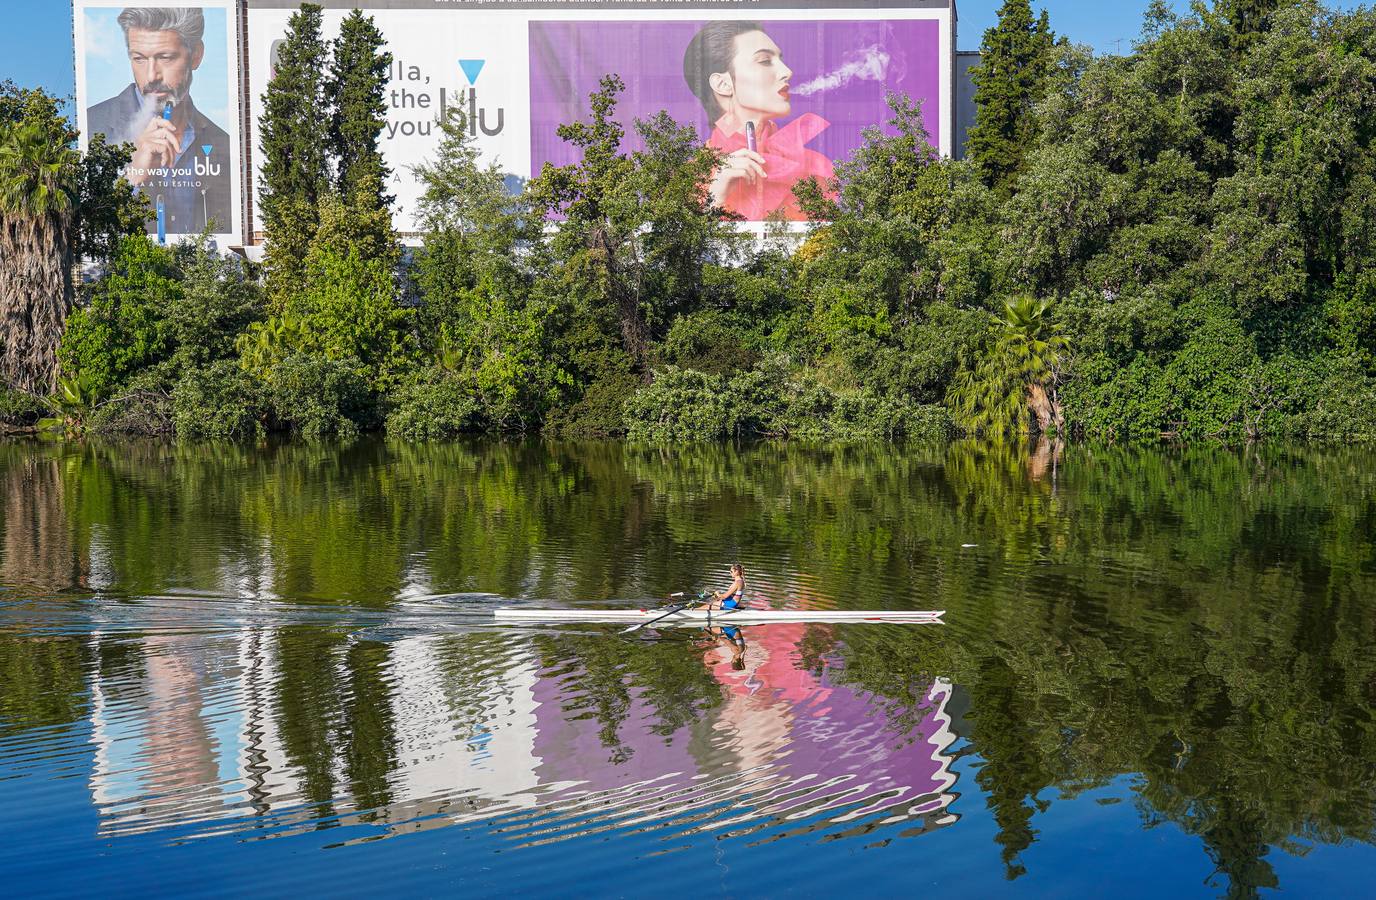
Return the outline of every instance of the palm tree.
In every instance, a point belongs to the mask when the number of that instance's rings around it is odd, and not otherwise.
[[[968,431],[994,434],[1061,431],[1064,424],[1059,392],[1070,350],[1069,341],[1047,313],[1051,302],[1024,297],[1005,302],[1003,316],[994,316],[996,337],[992,345],[971,365],[963,366],[952,385],[950,401],[957,418]]]
[[[54,390],[57,370],[57,348],[72,299],[72,234],[77,186],[78,156],[38,123],[24,122],[0,125],[0,378],[12,389],[45,394]]]

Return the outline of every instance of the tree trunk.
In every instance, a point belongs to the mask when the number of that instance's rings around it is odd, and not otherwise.
[[[1035,383],[1027,385],[1027,400],[1035,420],[1035,433],[1044,434],[1050,431],[1058,416],[1058,411],[1043,385]]]
[[[637,366],[642,369],[642,377],[649,378],[646,364],[651,340],[650,331],[640,307],[639,294],[623,281],[628,278],[635,277],[633,273],[623,271],[618,264],[616,250],[612,244],[608,228],[599,228],[592,237],[592,244],[602,256],[607,282],[607,292],[614,298],[624,347]]]
[[[69,213],[37,217],[4,217],[0,222],[0,346],[0,377],[9,388],[39,394],[49,394],[55,389],[58,368],[57,351],[72,297],[70,231],[71,219]]]

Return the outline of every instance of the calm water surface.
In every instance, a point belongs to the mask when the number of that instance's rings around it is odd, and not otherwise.
[[[707,446],[652,450],[621,445],[514,444],[297,446],[50,445],[0,442],[0,869],[9,891],[117,895],[165,891],[222,896],[399,892],[581,896],[1057,895],[1365,895],[1376,867],[1376,454],[1354,450],[1141,451],[1075,448]],[[622,636],[614,626],[497,627],[495,606],[636,606],[679,590],[721,585],[732,560],[745,563],[754,600],[785,608],[948,609],[946,626],[780,625],[743,628],[744,649],[722,634],[679,628]]]

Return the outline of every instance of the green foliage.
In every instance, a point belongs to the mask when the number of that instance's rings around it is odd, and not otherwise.
[[[98,398],[77,376],[63,375],[58,377],[55,392],[42,400],[48,415],[38,420],[36,426],[40,432],[52,435],[78,435],[82,433],[95,410]]]
[[[664,339],[661,350],[666,361],[673,365],[715,375],[729,375],[749,366],[757,352],[758,340],[737,317],[718,309],[706,309],[692,314],[676,318]]]
[[[384,260],[364,258],[355,246],[345,251],[331,247],[315,249],[308,263],[308,288],[294,299],[289,313],[299,318],[302,340],[295,350],[321,354],[331,360],[351,359],[359,366],[360,375],[379,388],[394,381],[406,366],[411,350],[408,326],[411,313],[399,304],[393,270]]]
[[[653,383],[636,393],[625,405],[629,439],[641,441],[697,441],[770,436],[825,440],[891,439],[895,438],[936,439],[947,437],[951,431],[949,418],[940,407],[924,406],[903,398],[860,393],[837,393],[815,382],[787,380],[779,371],[752,370],[728,377],[672,366],[657,373]]]
[[[308,339],[303,320],[295,317],[288,313],[270,316],[264,320],[251,323],[235,340],[235,346],[241,367],[261,380],[267,380],[273,368],[304,345]]]
[[[265,292],[254,272],[195,249],[135,258],[116,238],[139,227],[130,193],[114,180],[122,152],[96,142],[80,167],[68,147],[75,137],[50,95],[4,86],[0,109],[18,185],[7,214],[28,224],[9,231],[1,340],[7,384],[46,395],[55,366],[43,347],[62,330],[72,249],[108,263],[62,341],[62,362],[101,406],[91,421],[156,431],[175,419],[193,433],[246,433],[250,422],[326,433],[392,418],[392,433],[449,435],[463,431],[659,437],[773,435],[839,437],[936,433],[946,427],[942,405],[970,432],[1069,431],[1119,440],[1359,439],[1372,432],[1369,400],[1376,371],[1376,45],[1376,12],[1330,12],[1312,1],[1234,0],[1179,11],[1154,1],[1131,54],[1096,57],[1055,37],[1026,0],[1006,0],[977,75],[981,105],[967,163],[940,158],[911,99],[891,96],[889,121],[869,130],[829,183],[797,185],[798,206],[813,219],[806,238],[775,228],[763,242],[741,236],[704,191],[720,161],[695,133],[661,114],[627,125],[618,77],[604,78],[584,118],[559,129],[579,161],[546,169],[520,193],[495,164],[484,164],[460,108],[450,109],[435,158],[417,168],[424,245],[406,265],[390,218],[386,168],[377,151],[389,57],[371,20],[355,11],[328,49],[319,7],[307,4],[294,16],[264,103],[262,216],[269,233]],[[203,397],[233,425],[202,425],[175,397]],[[302,405],[312,381],[333,385],[319,412]],[[238,385],[218,364],[233,357],[252,386]]]
[[[625,86],[619,78],[609,74],[590,98],[591,120],[559,126],[558,135],[580,151],[581,162],[562,167],[547,166],[529,186],[533,215],[539,218],[557,214],[564,218],[549,244],[554,268],[549,274],[575,307],[613,310],[623,348],[638,367],[646,367],[654,340],[663,335],[677,313],[691,309],[702,301],[704,264],[724,259],[737,242],[735,233],[724,224],[703,188],[717,164],[716,152],[703,146],[693,129],[681,126],[662,113],[636,122],[635,129],[645,148],[628,154],[621,150],[625,129],[615,117],[617,98]]]
[[[57,353],[65,372],[79,376],[86,390],[99,398],[115,396],[134,375],[169,358],[174,346],[173,328],[167,312],[185,296],[173,251],[160,247],[144,235],[123,238],[107,273],[90,286],[84,305],[72,312]]]
[[[30,426],[40,418],[44,408],[41,399],[27,392],[13,391],[0,384],[0,426],[25,427]]]
[[[956,418],[967,431],[996,438],[1008,434],[1058,432],[1064,428],[1060,392],[1070,351],[1069,340],[1064,336],[1062,326],[1051,321],[1049,301],[1024,297],[1005,302],[1003,314],[994,320],[995,335],[991,345],[958,373],[949,397]]]
[[[653,383],[627,400],[625,415],[628,425],[628,439],[640,441],[671,441],[718,440],[737,436],[746,423],[742,419],[744,412],[731,383],[722,376],[671,367],[658,373]]]
[[[623,414],[627,403],[644,384],[643,378],[631,371],[630,359],[619,353],[608,353],[609,365],[600,369],[592,380],[585,383],[576,401],[568,405],[554,408],[547,414],[544,429],[548,435],[574,439],[603,439],[625,435],[628,427]]]
[[[818,385],[804,383],[789,386],[784,395],[785,411],[775,424],[779,432],[789,437],[810,440],[835,440],[839,441],[907,439],[918,441],[939,441],[949,439],[956,431],[948,411],[939,405],[920,403],[908,397],[877,394],[871,391],[835,392]]]
[[[267,237],[266,269],[269,294],[275,308],[280,310],[301,288],[304,277],[303,264],[319,223],[317,207],[329,188],[328,128],[332,118],[324,95],[328,49],[321,35],[322,13],[320,5],[305,3],[289,19],[286,38],[278,47],[274,75],[263,96],[264,112],[259,125],[262,164],[257,205]]]
[[[324,86],[324,98],[332,112],[328,133],[330,154],[336,165],[335,190],[340,197],[355,197],[364,186],[370,193],[369,206],[387,208],[393,198],[382,193],[390,173],[378,148],[378,139],[386,121],[386,89],[393,56],[383,50],[384,40],[373,19],[355,8],[342,22],[339,35],[333,42],[329,76]]]
[[[393,399],[395,406],[387,416],[385,425],[388,435],[405,440],[429,440],[450,438],[478,429],[483,418],[479,402],[471,385],[449,372],[441,370],[426,373],[425,377],[400,389]]]
[[[174,250],[160,248],[143,235],[123,239],[107,271],[88,288],[86,304],[72,314],[59,351],[63,366],[101,408],[89,421],[94,430],[118,433],[165,434],[186,422],[189,435],[221,435],[225,431],[199,423],[226,417],[216,409],[195,410],[176,398],[202,391],[209,403],[222,377],[208,370],[234,366],[235,348],[246,328],[258,327],[263,305],[260,290],[237,261],[220,257],[201,242],[184,243]]]
[[[264,432],[265,402],[259,385],[232,360],[220,359],[205,366],[190,369],[177,382],[171,394],[172,420],[177,435],[182,438],[197,439],[240,439],[260,436]]]
[[[220,255],[209,249],[203,241],[180,244],[176,250],[182,288],[173,294],[166,312],[169,335],[175,347],[172,356],[175,371],[182,372],[207,366],[235,355],[235,341],[253,324],[263,319],[265,303],[260,285],[237,257]]]
[[[104,135],[90,135],[87,148],[72,175],[75,204],[70,238],[72,258],[105,263],[114,255],[121,238],[143,233],[149,210],[147,204],[121,176],[130,158],[125,148],[108,144]],[[47,145],[58,150],[72,147],[79,137],[64,109],[64,101],[39,88],[22,88],[7,80],[0,83],[0,124],[29,124],[36,127]]]
[[[269,408],[277,424],[305,438],[314,439],[334,437],[345,438],[356,436],[362,429],[375,425],[375,402],[358,360],[329,358],[306,352],[295,352],[272,368],[263,388]]]
[[[837,190],[832,194],[813,184],[799,187],[800,204],[814,219],[828,223],[815,228],[794,259],[798,269],[795,296],[805,303],[806,329],[787,347],[815,365],[831,386],[940,401],[971,330],[960,322],[985,303],[999,276],[993,265],[998,240],[993,199],[970,164],[940,159],[927,140],[919,109],[905,97],[891,96],[888,130],[869,129],[862,147],[837,166]]]
[[[151,214],[151,209],[146,199],[136,193],[121,174],[131,158],[127,147],[108,145],[104,133],[92,136],[82,157],[77,178],[77,191],[80,198],[76,210],[76,229],[73,257],[101,264],[109,264],[117,251],[122,238],[145,234],[145,225]]]
[[[1045,9],[1038,20],[1033,20],[1029,0],[1005,0],[998,12],[998,22],[983,35],[980,64],[970,73],[975,84],[976,120],[968,135],[968,156],[992,188],[1009,189],[1016,183],[1028,147],[1032,145],[1039,129],[1035,108],[1045,93],[1051,65],[1051,53],[1055,40]]]

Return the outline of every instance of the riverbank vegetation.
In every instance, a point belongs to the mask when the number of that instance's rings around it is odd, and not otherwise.
[[[80,289],[66,327],[22,325],[30,309],[65,312],[71,291],[52,265],[36,298],[4,294],[5,421],[201,437],[250,436],[277,429],[315,438],[379,428],[411,440],[483,431],[671,440],[761,435],[845,438],[1058,432],[1117,440],[1376,439],[1376,83],[1376,11],[1334,12],[1311,0],[1226,0],[1179,15],[1154,2],[1132,53],[1099,57],[1056,37],[1022,0],[1006,0],[976,75],[981,108],[965,161],[942,158],[929,144],[917,106],[902,96],[828,185],[801,185],[798,200],[812,221],[804,235],[777,225],[760,239],[723,220],[700,187],[717,161],[695,132],[660,114],[636,122],[630,136],[616,108],[622,82],[609,72],[584,118],[559,132],[582,151],[579,164],[547,168],[513,195],[500,170],[483,165],[459,117],[441,124],[445,136],[433,159],[414,173],[424,186],[422,246],[405,253],[392,227],[386,167],[376,149],[389,58],[371,21],[356,12],[332,44],[323,39],[319,8],[306,5],[293,17],[263,121],[265,266],[222,260],[203,245],[159,248],[115,215],[80,233],[65,203],[36,200],[38,189],[85,204],[76,185],[13,177],[26,123],[8,89],[3,123],[5,260],[58,258],[78,232],[102,273]],[[41,231],[48,244],[15,243]]]

